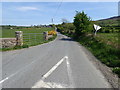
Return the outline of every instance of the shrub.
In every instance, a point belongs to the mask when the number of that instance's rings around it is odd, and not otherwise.
[[[83,12],[85,11],[79,12],[77,10],[75,17],[74,18],[74,22],[73,23],[76,29],[75,28],[75,33],[76,37],[78,37],[83,34],[87,32],[89,32],[89,28],[91,21],[90,23],[90,18],[87,16],[88,15]]]
[[[21,49],[23,47],[21,46],[15,46],[14,49]]]
[[[55,30],[50,30],[52,31],[48,31],[48,35],[56,35],[57,34]]]
[[[113,67],[120,67],[120,60],[111,60],[110,62],[110,66]]]
[[[120,79],[120,67],[116,67],[118,68],[113,68],[112,71],[117,74],[118,74],[118,75]]]
[[[29,48],[29,45],[25,45],[25,44],[21,47],[24,48]]]

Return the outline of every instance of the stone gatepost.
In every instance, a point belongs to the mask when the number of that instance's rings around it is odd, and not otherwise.
[[[23,32],[21,31],[15,31],[16,42],[16,46],[22,46],[23,44]]]
[[[47,32],[43,32],[44,38],[46,40],[48,40],[48,32],[46,31]]]

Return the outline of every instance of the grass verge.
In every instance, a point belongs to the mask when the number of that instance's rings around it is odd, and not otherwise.
[[[112,46],[105,43],[101,40],[96,38],[96,37],[91,36],[93,35],[87,36],[89,35],[83,35],[85,36],[80,36],[77,40],[78,42],[89,49],[93,54],[97,59],[98,57],[98,61],[99,60],[103,63],[112,68],[113,72],[117,74],[118,74],[119,78],[120,76],[120,50],[114,47],[112,47]]]
[[[15,50],[19,49],[28,48],[32,46],[36,46],[42,44],[47,43],[54,40],[57,36],[58,35],[55,35],[51,38],[50,38],[46,41],[41,42],[36,44],[36,43],[30,45],[26,44],[25,44],[22,46],[16,46],[12,48],[0,48],[0,51],[6,51]]]

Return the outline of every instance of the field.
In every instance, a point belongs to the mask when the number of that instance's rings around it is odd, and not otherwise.
[[[31,46],[33,46],[48,42],[52,40],[57,36],[55,34],[54,37],[50,39],[47,41],[44,40],[43,32],[48,31],[54,30],[54,28],[48,27],[44,27],[42,28],[31,28],[17,29],[2,29],[2,38],[15,38],[15,31],[23,31],[23,46],[22,47],[18,47],[12,48],[13,49],[25,48]],[[5,51],[10,49],[10,50],[12,49],[10,48],[6,48],[8,49],[4,48],[1,50]]]
[[[15,37],[15,31],[23,31],[23,33],[43,33],[45,31],[55,30],[53,28],[49,28],[45,27],[46,28],[32,28],[18,29],[2,29],[2,38],[10,38]]]

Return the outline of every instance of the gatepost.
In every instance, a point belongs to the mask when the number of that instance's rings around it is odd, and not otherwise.
[[[43,32],[44,38],[47,42],[48,38],[48,32],[46,31],[47,32]]]
[[[22,46],[23,44],[23,32],[21,31],[15,31],[16,41],[16,46]]]

